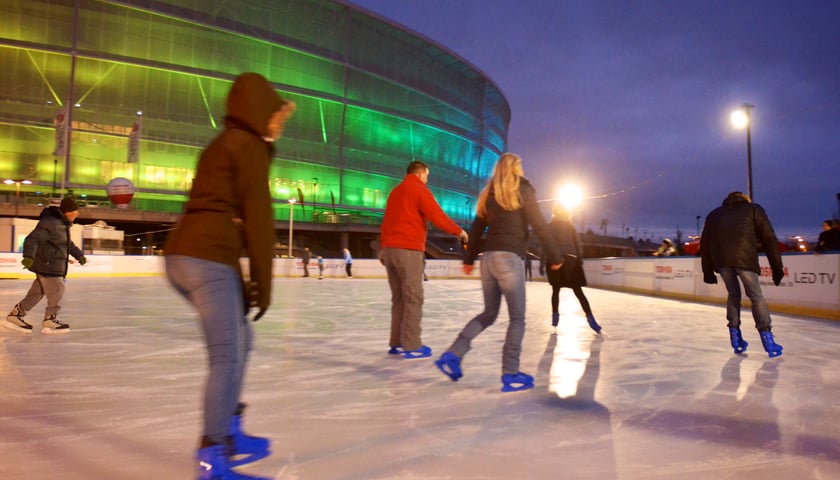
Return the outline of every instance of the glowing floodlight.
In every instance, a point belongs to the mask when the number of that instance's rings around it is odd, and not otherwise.
[[[579,205],[583,197],[581,189],[577,186],[572,184],[567,184],[559,189],[556,197],[558,202],[565,207],[570,210]]]

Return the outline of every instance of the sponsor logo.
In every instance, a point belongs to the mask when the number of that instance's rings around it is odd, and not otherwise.
[[[837,274],[824,272],[797,272],[793,274],[794,283],[807,284],[833,285],[835,282]]]

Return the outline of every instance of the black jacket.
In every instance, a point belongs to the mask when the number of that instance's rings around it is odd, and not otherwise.
[[[783,267],[777,239],[767,214],[761,206],[751,203],[741,196],[729,195],[720,207],[714,210],[707,216],[701,238],[700,250],[704,275],[719,271],[721,267],[737,268],[760,273],[758,254],[760,250],[765,253],[773,271],[782,271]]]
[[[23,246],[23,257],[28,257],[34,260],[31,271],[44,276],[58,276],[63,277],[67,275],[68,261],[70,254],[78,260],[84,257],[83,252],[70,240],[70,231],[71,223],[57,206],[51,206],[43,209],[38,223],[33,231],[25,238]]]
[[[464,256],[464,264],[471,266],[480,252],[495,251],[507,251],[515,253],[524,258],[526,254],[529,225],[533,228],[544,248],[549,254],[549,265],[562,262],[562,252],[557,248],[556,243],[549,233],[545,220],[537,204],[535,190],[527,179],[520,178],[520,193],[522,200],[522,208],[511,211],[504,210],[496,201],[492,189],[488,196],[486,206],[486,219],[476,216],[472,224],[469,236],[470,240],[468,248]]]
[[[564,257],[564,263],[560,270],[547,270],[547,277],[550,283],[555,286],[574,288],[586,286],[587,282],[582,266],[583,262],[582,257],[582,249],[578,234],[572,222],[568,220],[559,220],[556,218],[548,224],[548,230],[557,243],[559,249],[565,255],[572,255],[577,258]]]

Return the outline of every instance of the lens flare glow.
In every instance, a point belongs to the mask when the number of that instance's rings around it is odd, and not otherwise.
[[[740,109],[733,112],[730,117],[731,124],[738,129],[742,129],[746,127],[749,123],[749,117],[745,111]]]
[[[568,184],[563,186],[557,191],[556,198],[559,203],[570,210],[579,205],[582,200],[583,196],[581,189],[576,185]]]

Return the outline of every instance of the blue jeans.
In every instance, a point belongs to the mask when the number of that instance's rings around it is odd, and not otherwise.
[[[197,311],[202,328],[208,354],[209,372],[204,391],[204,418],[203,435],[212,442],[222,443],[229,434],[230,421],[239,401],[245,369],[253,340],[253,330],[244,313],[241,276],[239,270],[228,265],[192,257],[179,255],[165,256],[166,272],[171,284]]]
[[[757,331],[771,331],[771,320],[768,307],[761,290],[758,274],[749,270],[725,267],[720,267],[719,273],[726,287],[728,294],[726,312],[729,328],[740,328],[741,292],[739,281],[743,284],[745,292],[751,303],[752,313]]]
[[[481,277],[484,300],[484,311],[477,315],[466,325],[448,351],[462,358],[471,348],[471,341],[486,328],[494,323],[498,316],[502,297],[506,300],[510,318],[502,354],[502,374],[516,374],[519,370],[521,347],[525,330],[525,307],[526,303],[525,274],[521,257],[513,252],[501,251],[490,251],[483,254],[480,265]]]

